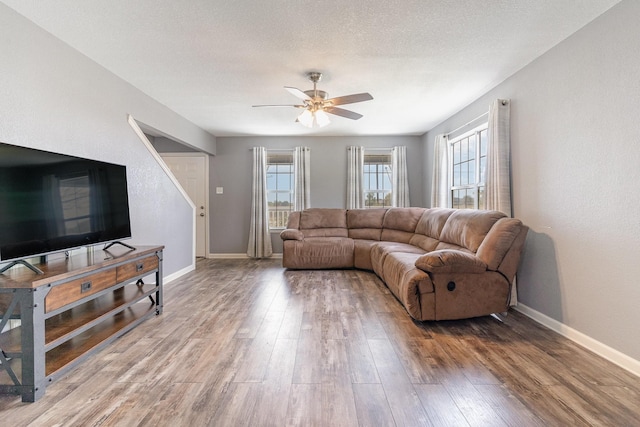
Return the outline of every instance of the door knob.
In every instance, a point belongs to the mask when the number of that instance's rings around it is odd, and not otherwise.
[[[199,216],[203,217],[206,215],[204,213],[200,213]]]

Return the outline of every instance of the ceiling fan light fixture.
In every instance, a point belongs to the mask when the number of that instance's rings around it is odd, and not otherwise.
[[[322,127],[326,126],[331,123],[328,115],[325,111],[321,110],[317,110],[315,113],[315,122],[317,123],[318,127]]]
[[[297,121],[300,123],[304,126],[310,128],[312,128],[314,123],[314,117],[312,113],[307,109],[306,109],[298,116]]]

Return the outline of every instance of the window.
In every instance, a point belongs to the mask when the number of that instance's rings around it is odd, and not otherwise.
[[[286,228],[289,214],[294,210],[294,174],[293,151],[271,151],[267,150],[267,194],[269,217],[269,229]]]
[[[488,137],[487,123],[451,141],[450,146],[452,163],[451,167],[452,175],[450,179],[451,202],[453,208],[464,209],[485,209],[486,205],[485,196],[485,175]]]
[[[363,177],[364,183],[364,199],[365,208],[370,208],[391,207],[392,203],[392,156],[389,151],[388,153],[364,154],[364,161]]]

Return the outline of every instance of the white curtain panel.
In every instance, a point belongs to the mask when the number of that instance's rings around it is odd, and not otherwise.
[[[263,147],[253,147],[253,174],[252,193],[251,216],[250,230],[247,254],[250,258],[265,258],[272,256],[272,247],[268,221],[268,207],[266,177],[266,149]]]
[[[310,207],[310,149],[307,147],[296,147],[294,153],[294,208],[296,211],[306,209]]]
[[[397,207],[409,207],[410,205],[408,177],[406,155],[406,146],[397,146],[393,148],[392,155],[392,206]]]
[[[488,129],[487,164],[485,173],[486,195],[486,205],[487,209],[501,211],[510,217],[512,216],[511,197],[510,162],[510,104],[509,100],[498,99],[493,102],[489,110]]]
[[[440,134],[436,136],[433,155],[433,170],[431,194],[431,207],[449,207],[449,158],[448,137],[444,134]]]
[[[346,205],[347,209],[364,208],[364,203],[363,170],[364,168],[364,148],[360,146],[348,146],[347,185],[347,201]]]
[[[486,195],[486,205],[487,209],[500,211],[512,217],[510,159],[510,100],[498,99],[491,104],[489,111],[488,124],[487,168],[485,173]],[[517,292],[516,279],[514,279],[511,291],[510,305],[517,306]]]

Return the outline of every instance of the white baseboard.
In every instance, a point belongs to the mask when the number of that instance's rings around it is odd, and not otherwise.
[[[211,253],[207,255],[207,258],[212,259],[248,259],[249,257],[244,253]],[[282,253],[273,253],[270,258],[274,258],[277,259],[282,258]]]
[[[195,263],[192,263],[192,264],[186,267],[163,278],[163,285],[169,284],[169,283],[190,272],[194,270],[195,270]]]
[[[640,361],[637,360],[590,337],[554,319],[523,304],[519,303],[514,309],[520,312],[528,317],[593,352],[628,371],[640,377]]]

